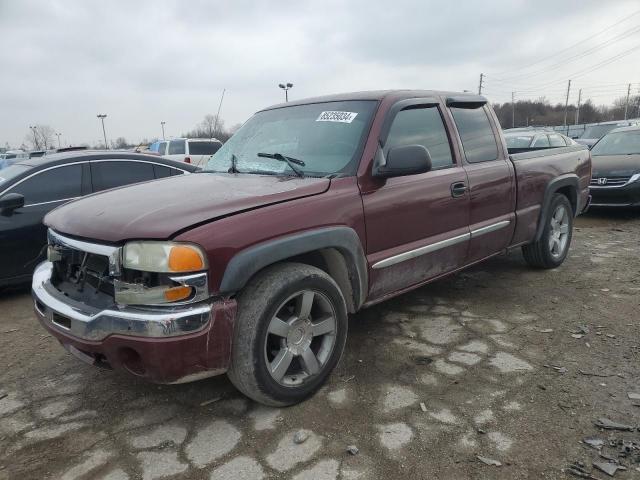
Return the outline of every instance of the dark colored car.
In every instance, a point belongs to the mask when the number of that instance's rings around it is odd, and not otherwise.
[[[631,126],[613,130],[600,139],[592,148],[593,170],[591,185],[592,206],[640,206],[640,126]]]
[[[586,125],[583,134],[575,140],[578,143],[592,147],[605,135],[611,131],[622,127],[639,125],[640,121],[635,119],[633,120],[625,120],[604,122]]]
[[[122,188],[68,203],[46,216],[49,233],[48,261],[37,267],[32,284],[36,314],[44,327],[70,352],[89,364],[113,367],[152,381],[166,383],[186,382],[227,372],[234,384],[249,397],[269,405],[288,405],[305,399],[321,386],[342,355],[347,336],[347,314],[386,300],[512,248],[522,247],[526,262],[541,269],[559,267],[569,251],[574,216],[580,214],[588,203],[591,164],[589,150],[580,145],[509,155],[497,120],[485,97],[467,94],[406,90],[344,94],[285,103],[257,112],[210,158],[203,173]]]
[[[29,280],[36,265],[45,258],[44,252],[47,242],[46,228],[42,222],[45,215],[54,208],[66,202],[88,194],[115,187],[195,171],[194,167],[182,163],[151,156],[131,153],[78,151],[54,154],[32,159],[23,159],[0,171],[0,286],[21,283]]]

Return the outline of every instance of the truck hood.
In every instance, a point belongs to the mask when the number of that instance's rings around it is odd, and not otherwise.
[[[604,177],[631,176],[636,173],[640,173],[640,154],[635,154],[633,155],[628,155],[592,156],[592,177]]]
[[[206,173],[196,173],[119,188],[88,196],[66,204],[50,212],[43,221],[46,225],[61,233],[99,241],[117,243],[129,239],[168,239],[179,231],[229,215],[295,199],[323,193],[329,188],[330,180],[322,178],[305,178],[262,175]]]

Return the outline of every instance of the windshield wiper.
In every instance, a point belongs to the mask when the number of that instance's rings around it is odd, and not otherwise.
[[[236,158],[235,154],[231,154],[231,165],[229,169],[228,168],[228,173],[240,173],[237,168],[237,156]]]
[[[260,152],[256,154],[259,157],[268,158],[278,160],[287,163],[290,168],[300,177],[302,178],[305,176],[302,170],[296,167],[296,165],[305,166],[306,164],[301,160],[291,157],[286,156],[280,153],[266,153]]]

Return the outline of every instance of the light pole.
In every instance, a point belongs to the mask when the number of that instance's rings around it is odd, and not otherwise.
[[[35,126],[29,126],[29,127],[33,134],[34,138],[34,147],[37,151],[39,148],[39,144],[37,140],[37,131],[36,133],[37,127]]]
[[[60,137],[62,134],[60,133],[56,133],[56,134],[58,141],[58,145],[60,149],[61,147]]]
[[[104,119],[108,116],[105,114],[98,114],[97,117],[98,118],[101,120],[102,124],[103,133],[104,139],[105,149],[109,149],[107,144],[106,133],[104,123]]]
[[[164,125],[167,123],[164,121],[159,122],[161,123],[162,131],[163,140],[165,140],[165,132]]]
[[[292,88],[293,86],[293,84],[292,83],[288,83],[284,84],[280,83],[282,84],[279,84],[279,88],[283,89],[285,92],[285,101],[288,102],[288,90]]]

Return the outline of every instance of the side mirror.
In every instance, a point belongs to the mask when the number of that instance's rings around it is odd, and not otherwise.
[[[16,209],[23,207],[25,203],[25,199],[23,195],[16,193],[8,193],[0,198],[0,211],[3,213],[9,213]]]
[[[385,160],[380,149],[379,152],[380,161],[376,163],[374,167],[373,176],[383,178],[387,178],[412,175],[429,172],[432,168],[432,164],[429,152],[423,145],[408,145],[406,146],[400,146],[391,148],[388,152]]]

